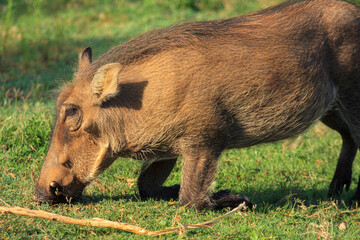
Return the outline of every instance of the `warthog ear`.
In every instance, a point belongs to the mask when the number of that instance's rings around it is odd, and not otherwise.
[[[80,53],[79,58],[79,70],[84,68],[88,66],[92,61],[92,49],[89,47],[86,48]]]
[[[92,83],[92,92],[96,95],[98,99],[100,104],[106,101],[111,98],[116,96],[119,92],[118,76],[123,66],[119,63],[111,63],[103,66],[99,69],[93,78]]]

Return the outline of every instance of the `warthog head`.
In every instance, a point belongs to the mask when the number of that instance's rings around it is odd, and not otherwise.
[[[104,100],[110,96],[116,95],[117,91],[117,87],[110,84],[116,84],[117,77],[122,67],[119,63],[107,64],[97,70],[93,70],[93,74],[81,74],[91,63],[91,49],[87,48],[80,55],[79,70],[75,77],[75,84],[69,84],[64,87],[57,100],[57,116],[54,128],[50,147],[43,164],[36,187],[38,201],[43,202],[51,202],[55,203],[69,201],[73,200],[80,196],[85,186],[89,184],[93,179],[113,162],[116,158],[110,149],[108,140],[102,135],[98,125],[100,114],[104,115],[99,107]]]

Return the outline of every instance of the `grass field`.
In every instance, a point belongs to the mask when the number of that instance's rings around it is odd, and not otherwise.
[[[73,1],[69,0],[30,0],[26,1],[0,0],[0,199],[12,205],[44,210],[76,218],[100,218],[129,223],[153,230],[158,230],[177,225],[174,219],[175,215],[184,224],[206,221],[225,213],[227,209],[219,211],[197,211],[179,206],[176,201],[140,201],[134,180],[140,171],[140,163],[130,159],[119,159],[92,184],[88,187],[78,203],[51,206],[46,204],[38,205],[35,201],[34,188],[42,162],[47,150],[54,116],[55,92],[63,82],[71,80],[79,51],[86,46],[92,46],[95,57],[112,47],[150,29],[162,27],[184,20],[207,20],[234,16],[258,10],[281,1],[277,0],[205,0],[201,1],[189,0],[149,0],[137,1],[133,0],[103,1],[99,4],[94,0]],[[222,155],[213,190],[228,189],[236,193],[244,193],[257,205],[255,210],[239,213],[222,220],[210,229],[188,230],[186,237],[190,239],[360,239],[360,211],[357,205],[350,201],[355,191],[360,172],[359,156],[355,159],[351,189],[338,199],[329,201],[327,191],[334,172],[341,145],[340,137],[320,123],[298,137],[275,143],[257,146],[251,148],[226,151]],[[37,219],[0,214],[0,239],[138,239],[149,238],[114,230],[68,225]],[[181,160],[166,183],[170,185],[180,182]],[[176,233],[163,239],[178,239]]]

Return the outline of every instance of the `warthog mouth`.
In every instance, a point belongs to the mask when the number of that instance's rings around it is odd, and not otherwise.
[[[63,187],[59,185],[55,182],[51,182],[49,187],[50,193],[50,194],[44,189],[41,187],[37,185],[36,188],[37,202],[42,203],[58,204],[59,203],[73,203],[79,199],[85,186],[84,184],[78,182],[75,184],[70,184],[69,186]]]
[[[49,197],[49,196],[38,191],[37,192],[37,197],[36,201],[39,203],[48,203],[52,204],[65,203],[72,203],[76,202],[79,198],[81,194],[82,193],[75,195],[77,196],[69,196],[65,194],[59,190],[57,190],[56,197]]]

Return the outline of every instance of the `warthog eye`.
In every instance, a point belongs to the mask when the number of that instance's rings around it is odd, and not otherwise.
[[[70,160],[66,160],[68,161],[65,161],[62,165],[67,168],[70,169],[72,168],[72,164]]]
[[[76,115],[76,114],[78,110],[79,109],[73,106],[70,107],[65,110],[65,117],[68,117]]]
[[[67,126],[69,127],[70,131],[76,131],[80,128],[82,120],[81,111],[77,106],[73,105],[68,105],[66,106],[65,107],[65,115],[64,120]]]

